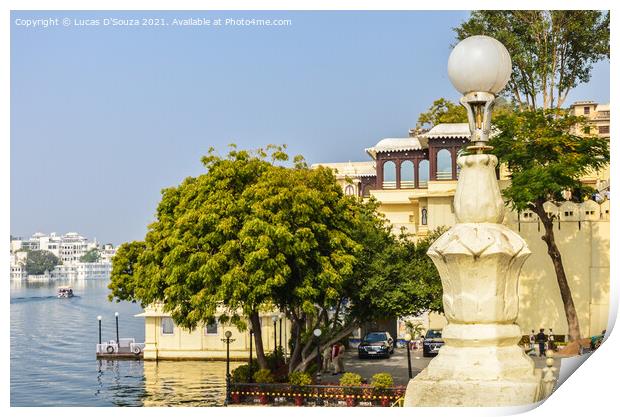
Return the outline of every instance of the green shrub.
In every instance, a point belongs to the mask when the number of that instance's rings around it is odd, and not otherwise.
[[[318,366],[316,362],[312,362],[312,364],[308,366],[306,372],[311,375],[313,375],[317,373],[318,371]]]
[[[393,377],[388,373],[377,373],[372,376],[372,380],[371,385],[375,390],[380,391],[393,386]]]
[[[249,366],[246,364],[240,366],[233,370],[232,375],[232,381],[236,383],[245,383],[249,382]],[[255,359],[252,362],[252,371],[259,369],[258,363]]]
[[[283,349],[279,346],[276,350],[266,355],[266,359],[268,364],[269,369],[275,372],[278,369],[283,366],[285,362],[284,357]]]
[[[355,373],[347,372],[341,377],[339,382],[340,386],[361,386],[362,384],[362,379],[361,375]]]
[[[293,372],[289,375],[289,383],[294,386],[302,386],[309,385],[312,383],[312,379],[311,375],[305,372],[297,371]]]
[[[261,369],[257,371],[256,371],[253,376],[256,383],[262,383],[264,384],[273,383],[275,379],[272,373],[269,369]]]

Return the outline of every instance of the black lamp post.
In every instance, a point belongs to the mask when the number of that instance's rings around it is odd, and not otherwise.
[[[274,329],[274,356],[277,352],[277,315],[275,315],[272,317]]]
[[[320,347],[320,337],[322,333],[321,329],[320,328],[316,328],[313,332],[314,336],[316,337],[317,351],[317,365],[318,365],[316,377],[318,383],[321,379],[321,368],[322,362],[321,364]],[[317,390],[317,395],[316,404],[319,405],[323,405],[319,395],[319,390]]]
[[[411,362],[410,353],[410,342],[412,338],[410,334],[406,334],[405,337],[404,336],[407,346],[407,353],[408,369],[408,373],[409,379],[413,379]]]
[[[102,342],[102,322],[101,324],[102,316],[100,315],[97,316],[99,331],[99,343],[101,346]]]
[[[116,340],[118,346],[119,344],[119,313],[117,312],[115,312],[116,330]]]
[[[317,380],[320,380],[321,376],[321,368],[322,362],[321,364],[320,347],[320,337],[322,333],[321,329],[318,328],[313,331],[314,336],[316,337],[317,353],[317,366],[318,364],[317,373]]]
[[[253,335],[253,331],[251,323],[249,324],[250,344],[250,351],[249,362],[248,367],[249,365],[249,371],[248,382],[251,383],[252,381],[252,359]]]
[[[229,404],[231,399],[231,395],[230,391],[231,385],[231,376],[229,370],[230,357],[229,352],[229,346],[232,341],[233,343],[235,339],[231,339],[232,332],[228,330],[225,333],[225,338],[220,340],[226,343],[226,392],[225,405]]]
[[[282,348],[282,321],[283,315],[284,314],[280,313],[279,318],[279,330],[280,328],[279,337],[279,346],[281,350]]]

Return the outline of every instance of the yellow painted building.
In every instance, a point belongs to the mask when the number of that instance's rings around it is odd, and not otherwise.
[[[145,337],[144,360],[168,359],[183,360],[226,360],[226,354],[225,331],[230,330],[232,334],[230,348],[230,356],[232,360],[247,360],[250,347],[250,331],[241,332],[234,326],[217,323],[210,325],[199,326],[191,332],[176,325],[168,313],[164,313],[158,306],[148,306],[144,312],[136,316],[145,318]],[[286,353],[288,339],[290,335],[290,322],[274,313],[261,313],[261,326],[263,342],[265,353],[271,352],[281,344]],[[256,348],[253,340],[254,348],[254,353]]]
[[[379,209],[392,224],[394,232],[403,228],[416,237],[425,236],[429,231],[441,226],[451,226],[456,222],[452,203],[458,177],[456,156],[469,137],[468,125],[463,123],[437,125],[428,132],[418,136],[382,139],[373,147],[366,149],[372,161],[316,164],[333,168],[346,194],[355,194],[366,197],[373,196],[381,203]],[[609,189],[609,168],[587,176],[581,180],[600,190],[600,204],[591,200],[581,204],[567,202],[558,207],[551,203],[547,203],[548,210],[557,214],[555,236],[562,255],[580,322],[582,336],[597,334],[606,328],[609,308],[609,246],[610,240],[608,195],[602,191]],[[533,252],[522,269],[519,292],[520,306],[518,321],[524,333],[529,333],[530,329],[551,328],[557,336],[568,331],[563,307],[553,266],[542,238],[543,229],[535,213],[527,211],[520,214],[510,211],[503,223],[522,235]],[[431,314],[423,319],[427,328],[442,328],[446,321],[442,315]],[[502,167],[498,173],[501,187],[506,187],[509,182],[508,171]],[[599,109],[606,109],[609,123],[609,107],[599,105]],[[583,112],[582,108],[576,105],[576,113]]]

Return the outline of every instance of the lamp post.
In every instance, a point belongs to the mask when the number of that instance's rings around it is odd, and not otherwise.
[[[285,314],[281,313],[279,315],[279,346],[282,351],[282,320]]]
[[[411,334],[407,333],[404,337],[405,340],[407,345],[407,355],[408,369],[408,373],[409,379],[413,379],[412,371],[411,360],[410,347],[410,343],[412,339],[412,338]]]
[[[99,343],[101,346],[102,342],[102,325],[101,320],[102,322],[102,317],[103,316],[99,315],[97,317],[98,322],[99,336]]]
[[[521,337],[521,330],[515,322],[518,312],[519,300],[517,290],[521,267],[530,253],[524,240],[515,232],[503,225],[504,207],[495,172],[498,161],[496,157],[487,153],[489,136],[491,132],[491,111],[496,96],[505,86],[510,78],[512,65],[509,53],[499,41],[487,36],[472,36],[461,41],[453,50],[448,61],[448,75],[455,88],[464,95],[459,101],[466,108],[472,145],[468,147],[468,154],[457,157],[457,164],[461,169],[453,202],[456,224],[432,244],[427,253],[439,270],[443,287],[444,312],[448,323],[442,333],[445,344],[427,367],[409,382],[405,396],[404,406],[508,406],[532,403],[540,400],[541,374],[517,344]]]
[[[321,364],[320,349],[320,337],[322,333],[321,329],[317,328],[313,331],[314,336],[316,337],[317,353],[317,366],[318,364],[317,373],[317,380],[320,380],[321,376],[321,368],[322,362]]]
[[[230,361],[229,349],[230,343],[234,342],[235,339],[231,339],[232,333],[229,329],[224,334],[225,338],[221,339],[226,345],[226,392],[225,405],[229,405],[231,398],[231,378],[229,365]]]
[[[119,313],[117,312],[115,312],[116,331],[116,340],[118,346],[119,344]]]
[[[252,381],[252,360],[253,334],[253,330],[251,322],[250,321],[249,326],[250,344],[249,361],[248,365],[249,367],[249,371],[248,382],[251,383]]]
[[[275,313],[272,317],[273,324],[274,330],[274,356],[277,352],[277,321],[278,317]]]
[[[322,362],[321,364],[320,347],[320,337],[322,333],[321,329],[320,328],[316,328],[313,332],[314,336],[316,337],[317,353],[317,372],[316,376],[317,382],[320,382],[321,378],[321,368]],[[317,391],[317,395],[316,404],[319,405],[323,405],[321,400],[320,397],[318,389]]]

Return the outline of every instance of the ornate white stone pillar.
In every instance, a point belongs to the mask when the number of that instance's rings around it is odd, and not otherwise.
[[[501,224],[504,213],[504,206],[495,176],[496,157],[484,153],[458,157],[461,172],[454,201],[457,224],[439,238],[429,249],[428,253],[439,271],[442,281],[444,310],[448,323],[442,333],[445,344],[426,369],[409,383],[404,406],[492,406],[525,404],[538,401],[541,376],[531,360],[517,344],[523,333],[515,322],[518,311],[518,278],[522,265],[530,253],[524,240],[516,233]]]
[[[486,144],[490,127],[490,110],[496,93],[503,88],[508,79],[487,83],[493,88],[488,92],[472,92],[469,86],[458,87],[471,82],[471,77],[456,81],[453,69],[450,80],[466,95],[461,101],[468,110],[473,146],[469,148],[474,154],[459,157],[457,162],[461,169],[454,201],[454,207],[457,223],[429,247],[428,253],[438,270],[442,280],[444,312],[448,323],[442,333],[445,344],[425,369],[408,383],[404,406],[501,406],[526,404],[538,401],[541,396],[541,371],[535,369],[534,363],[518,345],[522,332],[515,322],[518,314],[518,280],[521,267],[530,253],[525,242],[518,234],[501,224],[504,217],[504,205],[496,178],[495,169],[498,163],[496,156],[483,153],[490,148]],[[474,53],[469,56],[483,56],[487,51],[507,55],[505,48],[496,40],[486,37],[473,37]],[[481,71],[472,71],[478,65],[486,70],[489,62],[477,63],[467,58],[468,71],[475,75]],[[450,58],[449,69],[454,55],[463,55],[463,48],[467,49],[468,38],[456,47]],[[498,67],[505,66],[505,57],[500,56]],[[502,71],[489,71],[494,76]]]

